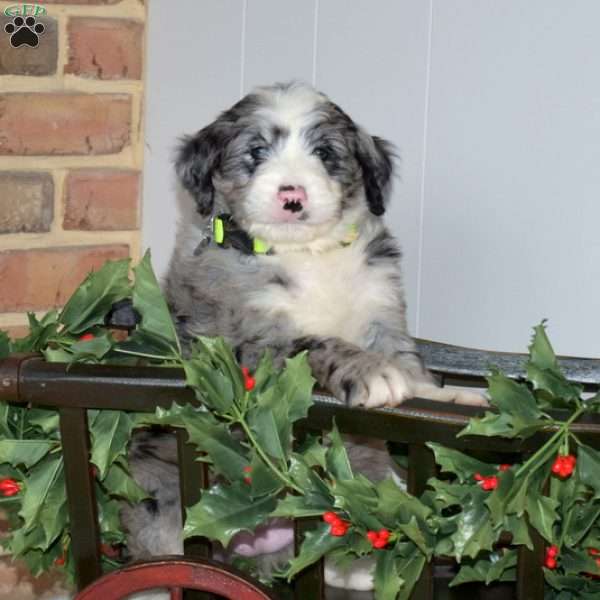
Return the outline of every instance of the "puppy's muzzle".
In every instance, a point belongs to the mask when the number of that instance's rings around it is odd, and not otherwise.
[[[295,213],[302,211],[308,201],[307,193],[303,186],[284,185],[279,188],[277,195],[277,200],[281,203],[283,210],[289,211]]]

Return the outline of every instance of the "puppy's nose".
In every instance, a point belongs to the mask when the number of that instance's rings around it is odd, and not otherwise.
[[[279,187],[277,197],[283,206],[283,210],[288,210],[294,213],[303,210],[304,205],[308,200],[306,191],[303,186],[283,185]]]

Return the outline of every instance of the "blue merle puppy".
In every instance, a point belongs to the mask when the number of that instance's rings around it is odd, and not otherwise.
[[[183,341],[198,335],[225,337],[235,350],[239,363],[252,367],[266,348],[271,348],[278,363],[305,349],[317,383],[352,406],[393,407],[414,396],[453,402],[482,404],[482,397],[471,392],[438,388],[423,366],[407,328],[406,307],[400,267],[400,249],[382,220],[390,193],[393,170],[393,152],[390,143],[370,135],[324,95],[306,84],[290,83],[256,89],[200,131],[184,139],[176,157],[176,170],[182,185],[196,203],[197,219],[182,225],[164,288]],[[131,535],[131,547],[138,556],[181,551],[179,531],[177,485],[163,483],[177,476],[174,452],[165,455],[164,441],[144,436],[134,442],[131,461],[139,482],[156,495],[143,509],[129,510],[126,519]],[[371,476],[384,477],[390,463],[377,448],[354,443],[349,449],[356,464]],[[215,217],[220,227],[215,238]]]

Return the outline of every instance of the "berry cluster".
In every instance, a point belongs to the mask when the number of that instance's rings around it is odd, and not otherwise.
[[[576,465],[576,456],[569,454],[567,455],[558,455],[554,461],[551,468],[551,472],[563,479],[570,477],[574,470]]]
[[[552,570],[556,568],[557,564],[557,558],[559,553],[559,549],[557,545],[552,545],[546,549],[544,564],[545,567]]]
[[[384,548],[388,545],[390,538],[390,531],[386,529],[381,529],[378,531],[368,531],[366,535],[367,539],[372,543],[373,548],[380,549]]]
[[[244,386],[246,391],[252,391],[256,384],[255,378],[251,376],[248,367],[240,367],[244,378]]]
[[[5,478],[0,481],[0,494],[6,497],[14,496],[20,492],[21,488],[19,483],[13,479],[9,478]]]
[[[494,490],[498,487],[499,483],[499,479],[496,475],[488,476],[484,476],[479,473],[474,473],[474,479],[479,482],[483,490],[490,491]]]
[[[339,537],[344,536],[347,532],[350,526],[349,522],[342,519],[335,513],[331,511],[327,511],[329,512],[324,513],[322,517],[323,521],[330,525],[330,534],[334,536]]]
[[[251,485],[252,481],[250,474],[252,471],[252,467],[250,466],[246,466],[243,468],[243,472],[247,474],[243,478],[244,483],[248,484],[246,485]]]

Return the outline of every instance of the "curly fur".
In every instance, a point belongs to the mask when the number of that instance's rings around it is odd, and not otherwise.
[[[393,406],[416,394],[440,400],[455,401],[459,392],[436,388],[421,362],[406,325],[406,307],[400,267],[400,249],[381,219],[389,198],[393,168],[393,149],[387,141],[371,136],[325,96],[304,84],[292,83],[256,89],[205,128],[183,140],[176,156],[176,168],[180,181],[197,205],[197,219],[182,225],[165,284],[168,301],[183,340],[196,335],[223,335],[234,348],[240,363],[252,367],[265,349],[271,348],[278,363],[301,350],[306,350],[317,382],[350,405],[372,407]],[[179,501],[173,496],[161,497],[157,491],[156,502],[127,512],[126,518],[136,554],[160,552],[165,544],[164,534],[177,535],[171,519],[165,517]],[[272,250],[267,254],[246,254],[232,247],[225,249],[211,242],[210,217],[222,213],[230,213],[243,231],[266,242]],[[157,452],[147,440],[133,449],[135,475],[148,491],[178,488],[149,463]],[[389,462],[379,443],[374,463],[372,447],[353,444],[354,461],[379,479],[389,474]],[[307,199],[290,212],[277,198],[281,189],[303,189]],[[481,401],[464,394],[459,401]],[[173,473],[170,468],[163,474],[170,480]]]

